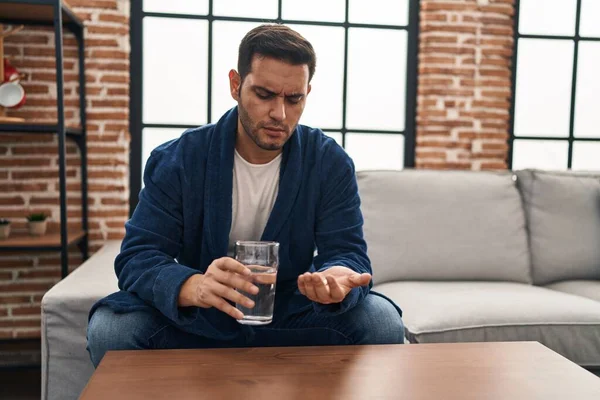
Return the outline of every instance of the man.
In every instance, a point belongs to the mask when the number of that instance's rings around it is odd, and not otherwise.
[[[230,92],[239,105],[225,114],[217,123],[186,131],[182,136],[155,149],[147,162],[139,203],[132,217],[126,224],[126,235],[115,263],[120,291],[100,300],[91,310],[88,331],[88,351],[96,367],[107,350],[133,349],[403,343],[403,328],[400,310],[387,298],[371,291],[371,267],[362,231],[363,222],[353,163],[342,148],[320,131],[298,124],[311,88],[310,82],[315,70],[316,58],[311,44],[293,30],[281,25],[263,25],[248,32],[239,47],[238,71],[230,70]],[[254,327],[237,323],[243,316],[234,303],[252,307],[252,302],[243,293],[257,293],[257,288],[242,277],[249,269],[231,258],[235,240],[267,240],[280,242],[280,259],[277,279],[274,316],[272,324]]]

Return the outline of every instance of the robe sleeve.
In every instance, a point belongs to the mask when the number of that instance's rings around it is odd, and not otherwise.
[[[315,239],[318,253],[314,260],[315,271],[321,272],[333,266],[342,266],[347,267],[359,273],[372,273],[371,263],[367,255],[367,246],[363,236],[363,222],[354,165],[351,159],[339,145],[332,144],[323,159],[321,189],[322,194],[317,209]],[[369,292],[372,285],[372,280],[369,285],[352,289],[341,303],[324,305],[313,301],[315,311],[320,313],[341,314],[355,307]]]
[[[198,271],[178,263],[176,259],[182,248],[183,232],[182,187],[185,183],[181,157],[178,150],[178,140],[161,146],[153,151],[147,162],[144,174],[144,187],[140,194],[139,202],[130,220],[125,224],[126,232],[120,252],[115,261],[115,269],[120,289],[133,293],[147,303],[155,307],[168,318],[180,326],[193,322],[198,316],[198,309],[193,307],[180,308],[177,304],[181,287],[186,280]]]

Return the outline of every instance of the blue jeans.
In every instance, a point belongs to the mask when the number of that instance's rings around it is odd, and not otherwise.
[[[175,327],[160,312],[150,313],[139,311],[123,314],[116,314],[106,307],[99,307],[93,315],[88,327],[88,350],[93,364],[96,368],[106,352],[111,350],[205,348],[291,346],[346,345],[371,344],[400,344],[404,342],[404,326],[400,316],[392,304],[383,298],[369,293],[362,302],[348,312],[333,316],[315,313],[312,308],[302,313],[279,320],[274,320],[270,325],[252,327],[254,334],[250,338],[243,335],[232,341],[222,341],[206,338],[185,332]]]

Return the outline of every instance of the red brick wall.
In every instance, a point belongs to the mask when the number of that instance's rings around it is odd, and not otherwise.
[[[128,214],[129,88],[129,0],[68,0],[74,11],[85,21],[88,152],[89,213],[91,251],[97,250],[106,239],[120,239],[124,233],[123,225]],[[0,134],[0,216],[13,220],[13,229],[25,229],[25,214],[31,211],[44,211],[51,214],[51,229],[56,230],[60,219],[58,183],[57,135],[12,135]],[[40,337],[40,302],[44,292],[60,279],[60,253],[0,253],[0,338]],[[29,76],[23,84],[27,94],[27,104],[20,109],[9,114],[40,122],[56,120],[56,93],[53,31],[47,28],[26,27],[22,32],[7,39],[5,45],[6,52],[14,66]],[[72,34],[64,30],[66,124],[79,124],[76,42]],[[81,225],[80,160],[76,144],[67,141],[67,173],[69,226],[75,228]],[[75,246],[70,254],[70,267],[75,268],[82,260]]]
[[[514,0],[421,0],[420,31],[416,153],[416,168],[477,170],[484,169],[506,169],[509,112],[509,104],[511,96],[511,59],[513,51],[513,28]]]

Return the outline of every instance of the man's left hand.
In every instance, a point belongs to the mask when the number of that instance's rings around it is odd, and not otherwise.
[[[317,272],[313,273],[307,272],[298,277],[298,287],[301,293],[313,301],[322,304],[340,303],[353,288],[368,285],[371,279],[371,275],[367,273],[360,274],[346,267],[340,266],[334,266],[322,272]]]

